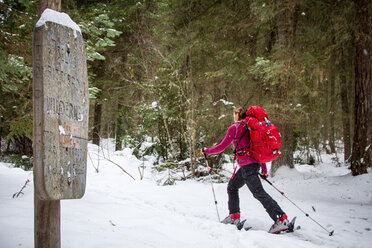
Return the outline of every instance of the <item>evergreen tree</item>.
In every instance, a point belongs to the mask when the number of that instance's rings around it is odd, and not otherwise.
[[[371,63],[370,55],[370,19],[368,7],[368,2],[365,0],[355,0],[356,16],[356,25],[357,29],[356,38],[355,76],[355,102],[354,113],[355,119],[353,147],[351,161],[351,169],[353,175],[357,175],[367,173],[367,166],[370,158],[368,157],[371,152],[371,140],[368,140],[368,130],[372,127],[369,127],[370,109],[370,99],[372,92]]]

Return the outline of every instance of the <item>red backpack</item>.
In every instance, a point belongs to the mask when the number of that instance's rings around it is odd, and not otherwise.
[[[249,131],[250,140],[250,144],[247,150],[247,155],[253,157],[256,161],[260,163],[264,163],[272,161],[280,155],[279,150],[281,143],[279,132],[277,127],[270,123],[268,116],[263,108],[258,106],[251,106],[246,112],[247,117],[246,117],[245,121]]]

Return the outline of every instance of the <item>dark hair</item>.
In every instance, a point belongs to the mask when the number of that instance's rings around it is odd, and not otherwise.
[[[246,117],[246,110],[242,107],[238,107],[240,108],[235,108],[234,111],[235,114],[236,112],[239,116],[239,120],[244,120]]]

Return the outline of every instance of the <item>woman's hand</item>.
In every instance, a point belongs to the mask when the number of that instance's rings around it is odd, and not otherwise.
[[[267,178],[268,174],[267,176],[267,170],[266,163],[262,163],[261,166],[261,176],[263,180]]]

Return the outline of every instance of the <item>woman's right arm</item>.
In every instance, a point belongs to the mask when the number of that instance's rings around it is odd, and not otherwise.
[[[220,144],[219,144],[214,147],[205,149],[205,153],[210,154],[217,154],[222,152],[230,145],[233,140],[235,136],[236,131],[236,127],[233,125],[231,126],[230,126],[225,136],[225,137]]]

